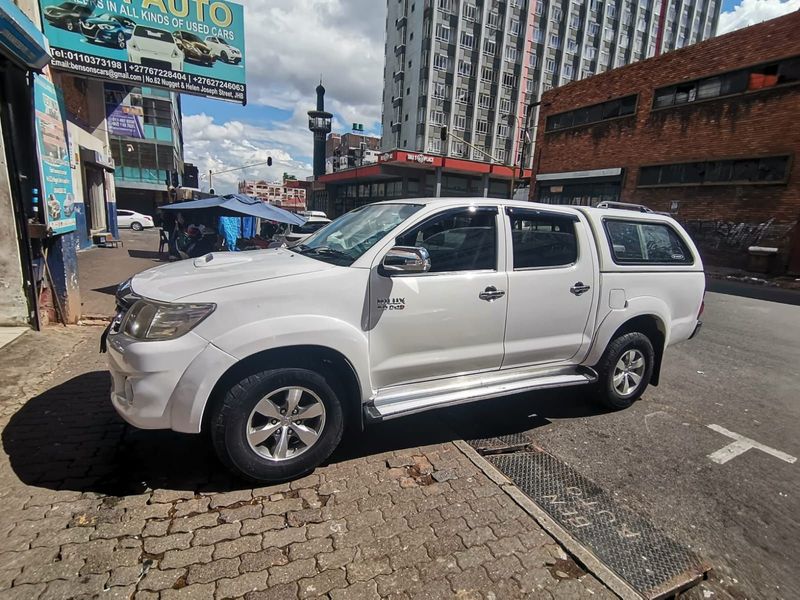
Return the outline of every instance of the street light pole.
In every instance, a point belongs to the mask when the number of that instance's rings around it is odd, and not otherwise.
[[[212,172],[209,168],[208,177],[209,175],[209,191],[213,190],[213,175],[222,174],[232,172],[266,164],[266,165],[271,166],[273,165],[272,157],[268,157],[267,160],[238,167],[219,171]]]

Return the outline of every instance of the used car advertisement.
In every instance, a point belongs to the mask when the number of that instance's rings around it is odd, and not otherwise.
[[[51,46],[53,66],[95,78],[168,89],[179,92],[246,103],[243,5],[221,0],[92,0],[77,1],[40,0],[44,32]]]

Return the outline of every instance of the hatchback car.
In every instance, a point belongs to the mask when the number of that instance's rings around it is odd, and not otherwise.
[[[194,34],[183,31],[174,31],[173,36],[177,45],[183,52],[186,60],[192,62],[210,66],[215,62],[216,58],[209,47],[201,38]]]
[[[124,16],[107,13],[81,21],[81,30],[84,36],[87,41],[116,47],[121,49],[125,49],[136,25],[134,21]]]
[[[147,26],[137,25],[134,30],[132,35],[127,44],[129,61],[133,63],[179,71],[183,71],[184,55],[178,46],[173,36],[169,31]]]
[[[138,213],[130,210],[118,209],[117,212],[117,224],[119,228],[129,228],[135,231],[141,231],[146,228],[150,228],[154,227],[154,222],[151,216]]]
[[[87,18],[92,14],[93,7],[73,2],[65,2],[56,6],[49,6],[43,9],[43,15],[46,20],[54,26],[66,29],[69,32],[78,31],[81,21]]]
[[[215,57],[226,63],[235,64],[239,64],[242,60],[242,54],[239,49],[231,45],[221,37],[209,36],[205,40]]]

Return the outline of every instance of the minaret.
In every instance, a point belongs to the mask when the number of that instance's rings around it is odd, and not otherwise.
[[[331,130],[331,126],[332,114],[324,110],[324,100],[325,90],[320,79],[320,83],[316,89],[317,98],[316,109],[308,112],[309,120],[309,128],[313,133],[314,140],[313,153],[313,172],[314,180],[325,173],[325,148],[327,135]]]

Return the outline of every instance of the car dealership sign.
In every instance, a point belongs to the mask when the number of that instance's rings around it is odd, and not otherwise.
[[[165,88],[174,91],[246,103],[246,94],[243,5],[221,0],[40,0],[44,31],[51,45],[53,67],[79,73],[85,76],[141,86]]]

